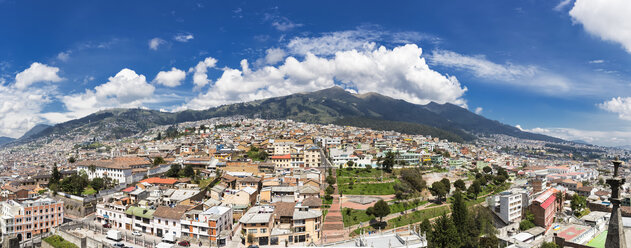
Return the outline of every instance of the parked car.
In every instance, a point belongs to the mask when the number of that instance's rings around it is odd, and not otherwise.
[[[133,230],[132,235],[137,236],[141,236],[142,234],[138,231],[134,231]]]
[[[190,246],[190,242],[188,241],[184,241],[186,240],[178,242],[178,244],[179,246],[188,247]]]
[[[107,223],[105,224],[103,224],[103,228],[111,228],[111,224]]]
[[[119,247],[125,247],[125,245],[121,243],[116,243],[112,246]]]

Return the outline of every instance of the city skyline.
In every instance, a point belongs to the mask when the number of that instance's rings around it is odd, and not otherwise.
[[[631,144],[631,130],[627,127],[631,118],[630,82],[631,38],[623,32],[631,21],[625,14],[631,10],[631,4],[624,1],[545,1],[479,2],[459,1],[458,6],[411,1],[383,4],[376,2],[278,2],[272,1],[227,3],[198,2],[125,2],[85,3],[0,0],[0,35],[7,38],[0,41],[0,136],[18,137],[36,124],[45,123],[53,124],[85,116],[101,109],[124,107],[138,107],[169,111],[207,108],[219,105],[324,89],[337,85],[357,93],[376,92],[418,104],[450,102],[489,118],[533,132],[600,145],[615,146]]]

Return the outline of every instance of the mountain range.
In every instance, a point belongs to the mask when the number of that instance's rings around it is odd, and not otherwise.
[[[41,138],[65,135],[93,133],[106,139],[127,137],[156,126],[176,124],[184,122],[239,115],[251,118],[276,119],[290,119],[302,122],[322,124],[336,124],[371,128],[379,130],[392,130],[405,133],[429,135],[458,142],[464,142],[476,139],[476,135],[484,135],[501,134],[519,138],[555,142],[565,142],[560,139],[544,135],[525,132],[515,127],[498,122],[473,113],[466,109],[449,103],[439,104],[434,102],[424,105],[415,104],[374,93],[354,94],[339,87],[334,87],[309,93],[300,93],[248,102],[223,105],[205,110],[189,110],[173,113],[142,109],[113,109],[100,111],[82,118],[50,126],[36,126],[15,142],[19,143]]]

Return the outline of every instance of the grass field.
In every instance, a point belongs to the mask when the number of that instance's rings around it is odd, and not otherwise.
[[[363,169],[351,169],[349,170],[345,168],[343,169],[339,169],[340,173],[340,177],[373,177],[377,178],[382,176],[382,171],[378,169],[373,169],[369,170]],[[384,172],[383,173],[384,178],[389,176],[391,174]]]
[[[338,185],[339,189],[343,194],[348,195],[390,195],[395,193],[394,186],[395,182],[391,182],[389,183],[365,184],[356,184],[351,187],[350,185]]]
[[[422,210],[413,212],[387,221],[387,225],[386,225],[385,229],[390,229],[403,226],[414,223],[420,222],[425,219],[429,219],[437,217],[445,213],[450,213],[450,208],[446,204],[446,206],[429,209]],[[362,230],[369,231],[377,231],[371,226],[359,228],[353,231],[352,235],[358,235]]]
[[[350,226],[364,222],[369,221],[375,217],[367,215],[365,210],[358,210],[352,209],[346,210],[346,208],[342,211],[344,226],[346,227]],[[396,213],[412,209],[418,206],[424,205],[428,201],[419,201],[416,205],[414,202],[402,203],[398,203],[390,204],[390,213]]]
[[[87,186],[89,187],[86,187],[82,193],[82,195],[92,195],[97,193],[96,190],[95,190],[91,187]]]

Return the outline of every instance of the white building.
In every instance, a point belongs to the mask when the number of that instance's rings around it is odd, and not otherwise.
[[[217,246],[218,244],[221,246],[226,244],[226,240],[232,236],[233,212],[232,208],[223,206],[214,206],[205,211],[197,210],[191,210],[185,213],[183,218],[180,220],[182,233],[181,234],[182,236],[186,236],[190,238],[207,242],[209,241],[212,245]]]
[[[492,211],[506,223],[510,223],[517,222],[521,220],[522,213],[529,204],[528,202],[529,200],[528,192],[524,190],[515,189],[511,191],[506,191],[502,192],[497,195],[492,196],[487,199],[488,204]]]
[[[153,215],[153,222],[154,234],[159,237],[163,237],[167,233],[173,234],[174,237],[181,238],[181,219],[184,214],[188,211],[188,207],[184,206],[177,206],[172,208],[165,206],[159,206],[156,210]]]
[[[129,184],[138,181],[135,179],[141,179],[145,176],[140,174],[136,176],[132,173],[133,169],[150,167],[153,163],[148,158],[140,157],[119,157],[108,160],[86,160],[77,162],[77,171],[79,172],[83,171],[87,174],[89,179],[98,178],[109,178],[113,180],[113,182],[120,184]]]

